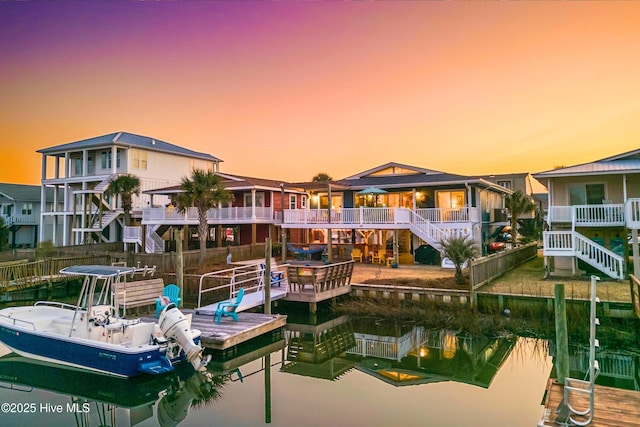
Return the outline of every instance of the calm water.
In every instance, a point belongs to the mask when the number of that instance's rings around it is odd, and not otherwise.
[[[210,367],[211,381],[184,364],[175,374],[131,380],[121,380],[32,362],[0,348],[0,403],[4,404],[0,418],[1,426],[159,426],[203,426],[207,425],[252,426],[270,424],[276,426],[535,426],[542,413],[541,400],[552,365],[545,342],[520,338],[488,340],[456,335],[450,332],[371,320],[354,321],[342,316],[316,325],[289,322],[286,332],[272,341],[243,346],[238,353],[225,359],[216,354]]]

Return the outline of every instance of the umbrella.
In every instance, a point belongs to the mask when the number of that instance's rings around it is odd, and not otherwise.
[[[358,192],[359,195],[370,195],[368,194],[375,195],[386,194],[387,192],[388,191],[375,187],[368,187]]]

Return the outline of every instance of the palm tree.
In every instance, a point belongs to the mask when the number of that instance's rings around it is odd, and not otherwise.
[[[475,243],[470,236],[454,236],[440,242],[442,256],[449,258],[455,266],[455,276],[456,284],[462,285],[465,284],[465,279],[462,272],[462,265],[467,261],[475,257],[477,253]]]
[[[537,205],[526,195],[520,190],[518,190],[505,198],[505,206],[509,211],[511,217],[510,221],[511,225],[512,240],[515,246],[517,242],[518,233],[517,229],[518,223],[518,217],[524,213],[535,211],[537,209]]]
[[[332,181],[333,179],[331,176],[323,172],[322,172],[320,173],[319,173],[312,178],[312,182],[319,182]]]
[[[134,175],[124,174],[126,175],[120,175],[116,178],[112,179],[106,191],[107,194],[116,197],[120,194],[121,203],[124,213],[124,221],[126,226],[130,225],[131,219],[130,214],[132,207],[132,199],[134,194],[139,196],[140,192],[140,181],[138,177]]]
[[[184,212],[190,207],[194,207],[197,209],[199,222],[198,229],[200,248],[199,260],[202,264],[206,256],[206,242],[208,233],[207,210],[217,207],[221,203],[227,203],[231,200],[232,194],[224,188],[223,184],[219,176],[212,171],[206,171],[199,169],[194,169],[190,178],[185,176],[182,180],[181,185],[183,192],[176,197],[177,207],[178,211]]]

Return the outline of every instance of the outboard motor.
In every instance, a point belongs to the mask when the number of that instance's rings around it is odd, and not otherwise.
[[[202,354],[203,350],[200,346],[195,344],[190,334],[189,322],[182,312],[178,309],[174,303],[170,303],[161,313],[159,319],[159,326],[165,338],[176,341],[185,353],[187,359],[197,371],[205,371],[211,356],[205,358]]]

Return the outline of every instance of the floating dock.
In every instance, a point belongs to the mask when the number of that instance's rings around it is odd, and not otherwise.
[[[184,314],[192,316],[192,327],[201,331],[201,345],[205,348],[209,348],[215,350],[225,350],[230,349],[240,344],[268,333],[277,334],[281,328],[285,328],[287,315],[273,314],[251,313],[244,312],[238,313],[239,322],[235,322],[231,317],[223,317],[220,323],[215,323],[214,319],[212,315],[199,315],[192,309],[180,309]],[[146,321],[156,321],[155,317],[147,317]]]
[[[595,385],[594,394],[594,417],[589,427],[640,427],[640,392],[621,389],[610,387]],[[545,397],[543,417],[538,424],[538,427],[554,426],[563,425],[561,420],[556,420],[556,410],[563,397],[563,386],[551,377],[548,381]],[[572,399],[575,398],[575,407],[588,407],[588,397],[584,395],[572,395]]]

